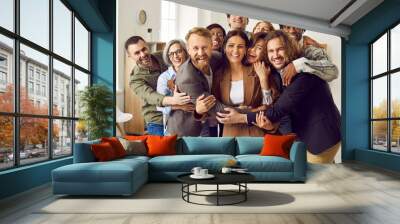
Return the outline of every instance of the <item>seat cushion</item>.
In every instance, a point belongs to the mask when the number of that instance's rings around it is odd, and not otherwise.
[[[191,172],[192,167],[202,167],[208,169],[212,172],[218,171],[226,164],[228,160],[235,159],[232,155],[225,155],[207,154],[205,155],[185,155],[163,156],[155,157],[149,160],[149,170],[152,172],[158,171],[169,172]]]
[[[235,157],[238,161],[241,168],[247,168],[249,172],[293,172],[293,165],[292,161],[289,160],[282,157],[272,156],[249,155],[239,155]]]
[[[134,173],[147,171],[147,166],[146,162],[138,159],[126,160],[128,159],[123,159],[114,161],[102,162],[80,163],[72,164],[57,168],[52,172],[53,176],[53,181],[66,182],[130,182]]]

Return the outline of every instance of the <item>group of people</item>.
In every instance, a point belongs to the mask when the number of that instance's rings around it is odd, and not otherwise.
[[[194,27],[186,34],[185,41],[177,39],[169,41],[162,52],[151,53],[145,40],[139,36],[134,36],[126,40],[125,47],[129,57],[136,62],[130,77],[130,87],[143,101],[143,113],[148,134],[157,135],[202,136],[263,136],[267,133],[276,134],[285,134],[294,133],[307,145],[309,162],[327,163],[332,162],[339,147],[341,139],[340,128],[340,114],[333,100],[328,83],[338,77],[338,69],[328,58],[324,45],[304,35],[304,29],[282,25],[276,31],[270,22],[264,21],[257,23],[252,32],[247,32],[248,17],[226,14],[231,31],[227,32],[218,24],[212,24],[207,27]]]

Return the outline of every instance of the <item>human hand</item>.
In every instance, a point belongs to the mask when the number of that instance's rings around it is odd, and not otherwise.
[[[196,105],[195,107],[196,113],[200,114],[204,114],[208,112],[215,104],[216,102],[216,98],[212,95],[207,96],[207,98],[203,93],[201,96],[196,99]]]
[[[173,105],[173,109],[176,110],[181,110],[187,112],[192,112],[196,109],[195,108],[194,104],[190,103],[187,104],[174,106]]]
[[[256,61],[253,66],[256,73],[260,80],[260,81],[264,81],[267,80],[269,75],[270,75],[271,71],[269,66],[266,66],[264,62]]]
[[[175,88],[175,80],[172,79],[167,81],[167,85],[168,89],[170,89],[172,92]]]
[[[246,114],[242,114],[236,111],[235,109],[231,108],[224,108],[225,111],[227,111],[227,113],[223,113],[217,112],[217,114],[216,118],[220,123],[227,124],[234,124],[243,123],[247,123],[247,116]]]
[[[313,46],[317,48],[320,48],[320,44],[314,40],[310,38],[304,38],[303,43],[303,49],[309,46]]]
[[[257,126],[266,130],[270,130],[269,131],[274,129],[274,127],[270,120],[264,115],[264,111],[262,111],[256,114],[256,122],[253,122],[253,125]]]
[[[178,92],[178,89],[175,85],[174,92],[172,99],[172,105],[182,105],[186,104],[190,102],[190,96],[186,95],[186,93],[182,93]]]
[[[293,78],[297,73],[297,72],[293,63],[289,63],[283,70],[283,84],[284,86],[288,86],[291,82]]]

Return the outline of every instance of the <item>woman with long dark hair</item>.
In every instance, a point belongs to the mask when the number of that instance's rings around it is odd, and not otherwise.
[[[263,101],[262,92],[258,76],[257,76],[253,66],[247,64],[246,54],[250,43],[244,31],[234,30],[229,32],[224,40],[223,47],[223,54],[224,62],[221,67],[214,76],[213,85],[213,93],[220,102],[228,106],[239,109],[242,111],[259,111],[263,109]],[[224,126],[223,136],[263,136],[265,131],[255,126],[251,126],[240,124],[229,124]]]

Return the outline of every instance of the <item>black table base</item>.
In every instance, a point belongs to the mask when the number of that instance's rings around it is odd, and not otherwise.
[[[182,199],[187,202],[190,203],[200,205],[207,205],[214,206],[233,205],[241,203],[247,201],[247,193],[249,190],[247,186],[247,183],[243,183],[231,184],[229,185],[234,185],[238,186],[238,190],[228,190],[220,189],[220,185],[227,185],[225,184],[215,184],[216,186],[216,190],[198,190],[197,185],[198,184],[194,184],[182,183],[182,189],[181,187],[182,195]],[[216,197],[216,204],[209,204],[197,203],[190,200],[191,196]],[[225,197],[235,197],[240,195],[240,199],[236,201],[229,203],[221,203],[221,199]],[[193,185],[195,186],[195,191],[190,191],[190,186],[194,186]],[[203,192],[214,192],[217,194],[206,194]]]

